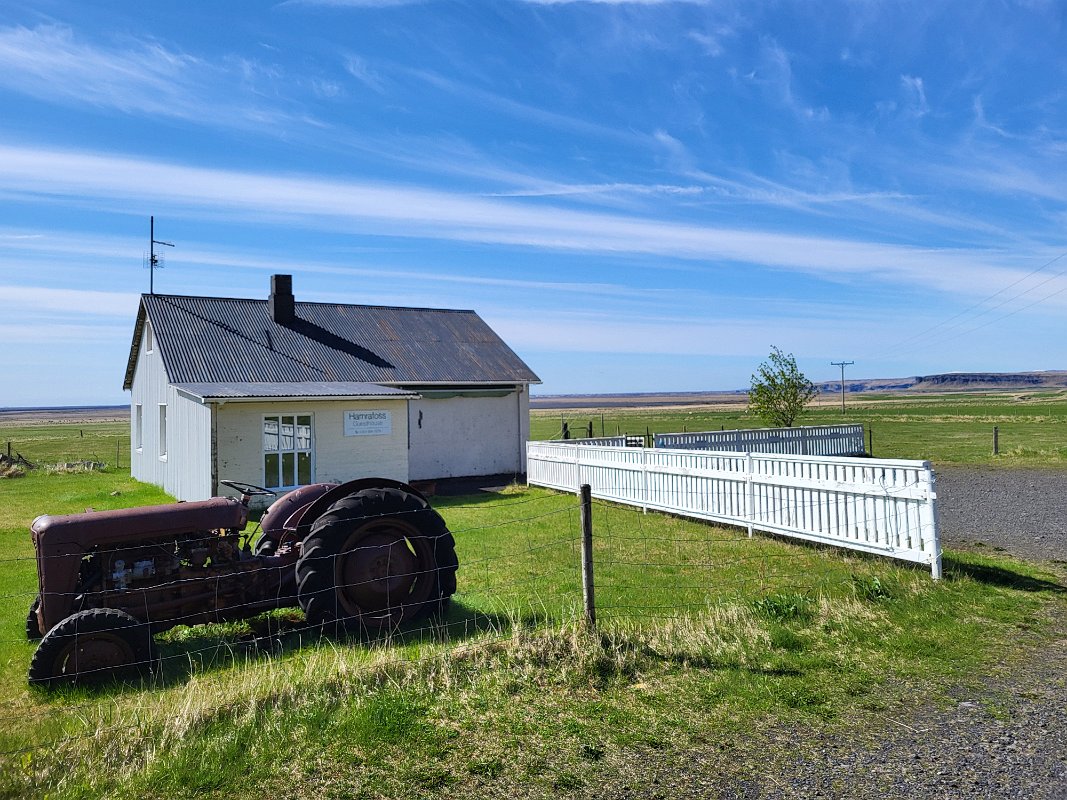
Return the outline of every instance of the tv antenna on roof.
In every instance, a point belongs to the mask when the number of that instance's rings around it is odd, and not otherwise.
[[[155,245],[162,245],[170,247],[175,247],[173,243],[163,241],[155,240],[154,235],[154,216],[150,216],[150,252],[146,259],[146,267],[150,272],[150,295],[154,294],[154,270],[163,268],[165,261],[164,256],[157,256],[155,252]]]

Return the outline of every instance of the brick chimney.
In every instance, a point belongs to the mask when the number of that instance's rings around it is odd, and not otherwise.
[[[271,277],[271,293],[268,300],[268,309],[271,319],[278,324],[283,325],[290,323],[295,319],[295,300],[292,290],[292,275],[276,274]]]

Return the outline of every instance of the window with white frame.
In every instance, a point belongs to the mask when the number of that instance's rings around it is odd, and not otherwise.
[[[154,342],[152,329],[150,324],[147,321],[144,326],[144,343],[145,341],[144,349],[146,353],[151,353],[154,348]]]
[[[159,404],[159,459],[165,459],[167,455],[167,406],[164,404]]]
[[[313,426],[312,415],[266,415],[263,419],[263,483],[266,488],[286,488],[306,485],[313,482]]]
[[[141,451],[143,447],[143,405],[139,403],[135,405],[134,428],[134,445],[137,450]]]

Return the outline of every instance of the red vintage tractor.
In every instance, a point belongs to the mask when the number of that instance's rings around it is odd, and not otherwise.
[[[41,640],[29,666],[30,684],[49,685],[152,672],[159,665],[152,634],[177,626],[248,618],[272,609],[300,606],[311,628],[327,632],[390,630],[409,620],[440,613],[455,591],[458,563],[453,536],[424,496],[410,485],[378,477],[341,484],[314,484],[294,490],[270,505],[260,522],[261,535],[244,534],[251,497],[275,494],[268,489],[234,481],[220,481],[241,494],[240,499],[218,497],[203,501],[62,516],[40,516],[31,525],[38,567],[39,591],[27,618],[27,637]]]

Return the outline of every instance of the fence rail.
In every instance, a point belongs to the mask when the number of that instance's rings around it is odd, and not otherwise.
[[[829,425],[786,428],[742,429],[738,430],[655,434],[653,447],[671,449],[774,453],[794,455],[833,456],[853,456],[865,454],[863,425]]]
[[[934,474],[928,462],[878,459],[860,460],[836,457],[612,447],[573,443],[527,442],[528,483],[575,493],[582,483],[589,483],[596,498],[724,523],[807,540],[929,565],[935,579],[942,575]]]
[[[628,438],[634,438],[623,435],[618,436],[559,440],[551,440],[551,443],[558,444],[571,444],[579,442],[585,445],[591,445],[626,447]]]

